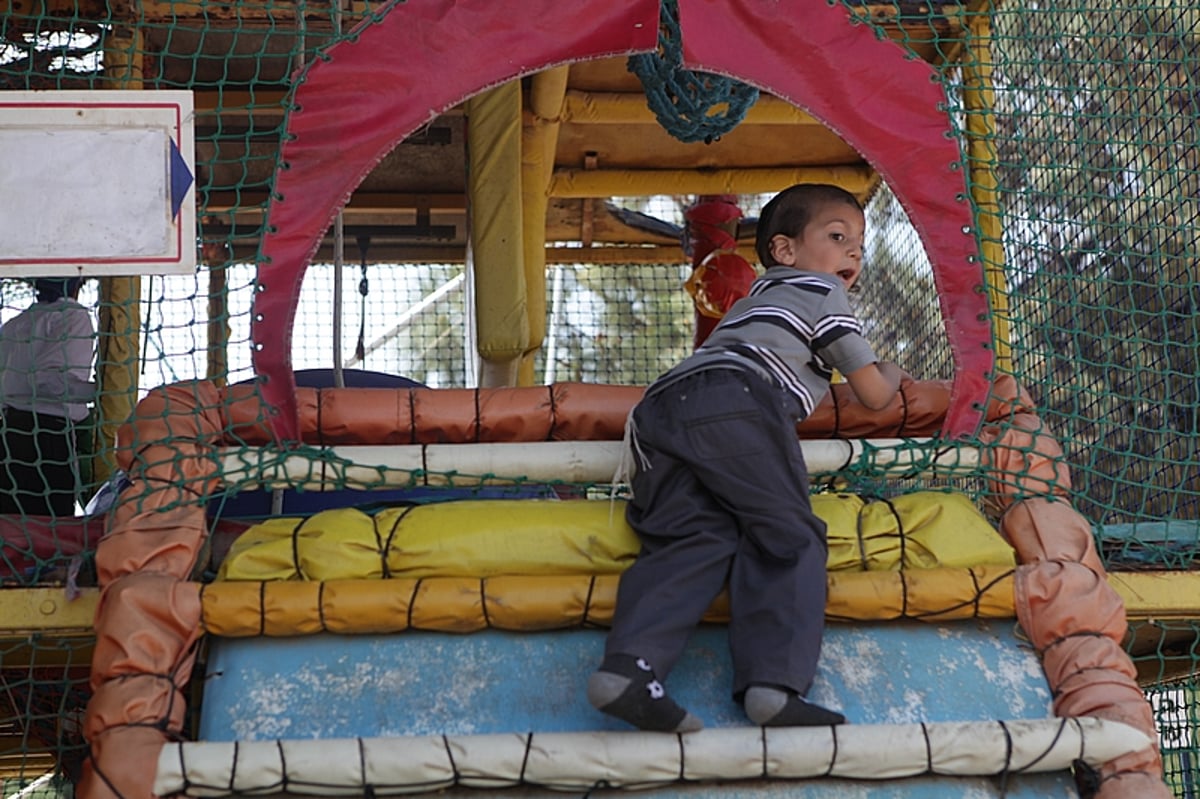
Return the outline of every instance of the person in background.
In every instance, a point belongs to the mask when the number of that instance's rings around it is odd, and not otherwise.
[[[601,665],[588,679],[587,697],[595,708],[644,730],[681,733],[701,729],[702,721],[670,698],[663,683],[707,609],[727,584],[730,600],[729,642],[733,663],[733,695],[752,722],[764,726],[834,725],[846,721],[841,713],[807,701],[823,638],[826,598],[827,526],[811,509],[808,475],[795,427],[827,393],[834,370],[842,372],[861,404],[879,411],[895,400],[905,371],[878,360],[848,302],[847,293],[860,276],[866,219],[856,197],[835,186],[812,184],[787,188],[765,206],[758,222],[756,252],[766,271],[754,281],[747,296],[735,302],[697,351],[652,383],[630,417],[627,447],[634,469],[626,518],[642,543],[638,558],[621,576],[615,610]]]
[[[91,379],[96,333],[91,313],[78,300],[81,278],[39,278],[33,281],[37,300],[30,307],[0,327],[0,394],[2,434],[0,438],[0,513],[51,516],[71,516],[75,513],[79,484],[74,425],[85,419],[96,387]]]

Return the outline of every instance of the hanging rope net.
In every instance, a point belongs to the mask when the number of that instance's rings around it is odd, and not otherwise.
[[[723,76],[688,70],[682,67],[682,49],[677,0],[662,0],[657,51],[629,57],[628,67],[640,80],[644,88],[649,108],[654,112],[661,126],[676,139],[687,143],[701,141],[709,143],[735,128],[759,97],[759,89]]]

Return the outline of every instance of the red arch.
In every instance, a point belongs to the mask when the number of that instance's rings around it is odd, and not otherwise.
[[[306,70],[296,88],[265,232],[260,246],[258,280],[251,326],[254,371],[265,379],[263,397],[280,412],[270,422],[280,442],[299,441],[291,347],[292,328],[303,275],[334,217],[369,171],[403,139],[444,111],[484,89],[557,64],[649,50],[656,48],[659,0],[524,0],[508,3],[495,0],[395,0],[382,10],[382,20],[365,23]]]
[[[251,327],[255,371],[265,378],[263,397],[279,411],[271,426],[280,442],[298,441],[295,383],[291,367],[291,332],[303,273],[335,215],[367,173],[401,140],[445,110],[485,88],[562,63],[651,50],[656,46],[659,0],[525,0],[508,4],[494,0],[410,0],[389,5],[381,21],[365,24],[308,68],[298,85],[260,251],[259,284]],[[951,138],[941,87],[927,63],[908,59],[897,45],[877,39],[869,26],[850,24],[844,7],[808,2],[801,13],[793,4],[740,2],[736,0],[691,0],[679,4],[686,65],[743,79],[812,112],[857,149],[885,178],[907,210],[931,258],[956,369],[953,394],[943,433],[954,437],[972,434],[979,424],[993,364],[982,266],[978,257],[958,147]]]
[[[811,1],[800,14],[791,3],[746,3],[742,0],[690,0],[679,3],[684,62],[689,68],[738,77],[808,110],[857,149],[886,181],[908,213],[929,255],[955,368],[954,383],[942,435],[953,438],[973,435],[980,425],[994,365],[987,294],[965,182],[963,157],[950,130],[946,95],[930,64],[909,57],[897,44],[878,39],[869,24],[850,24],[842,5]]]

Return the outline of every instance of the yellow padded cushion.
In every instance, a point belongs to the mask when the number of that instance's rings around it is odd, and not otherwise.
[[[624,501],[572,500],[467,500],[381,510],[373,515],[354,508],[327,510],[306,518],[274,518],[251,527],[236,540],[220,568],[219,580],[318,580],[535,575],[617,574],[635,559],[639,543],[624,519]],[[828,524],[829,571],[853,570],[872,571],[1015,564],[1015,553],[965,495],[936,492],[918,492],[886,500],[868,500],[849,494],[820,494],[813,497],[814,511]]]

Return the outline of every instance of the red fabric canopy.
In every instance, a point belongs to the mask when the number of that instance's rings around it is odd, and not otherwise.
[[[258,289],[251,326],[254,370],[264,379],[263,398],[279,412],[270,423],[280,443],[299,441],[294,375],[291,368],[291,332],[304,271],[337,212],[368,173],[397,143],[444,111],[488,87],[559,64],[651,50],[657,46],[658,0],[523,0],[518,4],[487,0],[410,0],[393,4],[309,66],[297,86],[259,257]],[[841,5],[746,3],[735,0],[692,0],[679,4],[685,66],[738,78],[803,107],[858,149],[886,180],[908,212],[929,253],[956,368],[953,395],[943,434],[950,437],[971,436],[979,426],[993,365],[986,294],[958,146],[951,137],[943,92],[929,64],[908,58],[896,44],[878,40],[869,25],[851,24]]]

